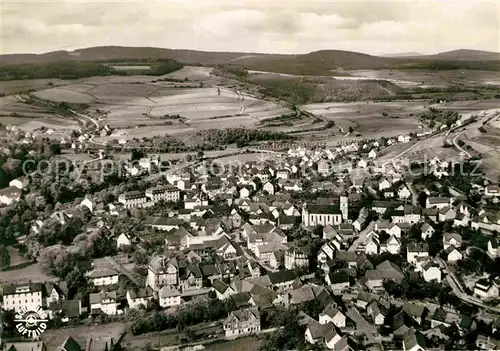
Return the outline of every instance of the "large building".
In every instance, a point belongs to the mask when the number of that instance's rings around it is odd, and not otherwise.
[[[302,223],[307,227],[314,227],[320,225],[324,226],[329,225],[337,225],[342,223],[342,213],[339,207],[334,205],[314,205],[304,204],[302,212]]]
[[[13,310],[18,313],[21,309],[25,309],[29,311],[36,311],[40,307],[44,307],[43,294],[43,283],[30,283],[25,284],[6,286],[3,289],[3,303],[2,308],[6,310]]]
[[[174,186],[169,185],[167,186],[159,186],[151,188],[146,189],[145,194],[152,202],[157,202],[163,200],[169,202],[176,202],[180,200],[180,192],[178,188]]]
[[[168,285],[172,286],[176,286],[178,283],[178,279],[179,269],[177,261],[175,258],[169,259],[162,255],[160,255],[152,258],[149,264],[148,269],[148,273],[146,283],[153,291],[158,292],[162,286]]]
[[[119,195],[118,202],[122,203],[127,209],[131,208],[144,206],[147,202],[147,198],[144,192],[138,191],[133,191],[129,192],[123,193]]]

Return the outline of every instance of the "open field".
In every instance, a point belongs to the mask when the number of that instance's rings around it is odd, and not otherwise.
[[[421,102],[391,102],[365,103],[332,103],[310,104],[301,106],[301,109],[322,117],[324,119],[333,121],[348,134],[349,128],[365,137],[379,137],[383,136],[390,137],[405,133],[418,132],[419,128],[418,114],[426,111]]]
[[[219,342],[211,344],[206,345],[205,348],[206,351],[231,351],[235,350],[242,351],[259,351],[260,340],[256,337],[245,337],[243,338],[235,339],[235,340]]]
[[[56,329],[47,329],[41,336],[42,341],[47,344],[47,350],[54,350],[63,343],[64,340],[69,336],[76,340],[79,344],[85,346],[87,339],[92,338],[92,349],[100,350],[104,350],[105,344],[110,342],[111,338],[116,342],[122,333],[125,327],[124,323],[115,322],[109,324],[85,326],[85,325],[75,327],[71,327]]]
[[[35,282],[54,281],[58,278],[48,276],[44,273],[43,273],[38,263],[34,263],[24,267],[22,264],[18,265],[22,268],[3,271],[0,272],[0,283],[5,283],[24,282],[31,281]]]

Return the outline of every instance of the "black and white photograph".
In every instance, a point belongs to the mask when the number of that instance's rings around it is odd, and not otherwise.
[[[500,0],[0,0],[0,351],[383,351],[500,350]]]

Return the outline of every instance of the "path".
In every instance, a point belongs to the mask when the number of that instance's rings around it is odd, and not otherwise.
[[[500,308],[492,306],[489,306],[485,304],[479,299],[467,294],[463,288],[460,282],[444,260],[440,258],[435,258],[441,265],[445,267],[448,273],[446,279],[448,283],[452,289],[454,294],[460,299],[466,303],[475,305],[487,310],[494,311],[492,312],[500,313]]]
[[[355,251],[360,244],[364,244],[365,241],[367,236],[372,230],[374,228],[375,222],[373,221],[371,222],[370,222],[366,228],[360,232],[359,236],[353,243],[349,248],[348,251]]]
[[[406,185],[409,190],[411,193],[411,197],[412,205],[416,206],[417,204],[418,206],[418,195],[416,193],[414,188],[411,183],[407,182],[406,181]]]
[[[460,136],[466,131],[464,130],[463,130],[457,134],[452,140],[454,146],[459,150],[461,154],[464,154],[468,157],[466,158],[471,158],[471,154],[460,146],[457,141]]]

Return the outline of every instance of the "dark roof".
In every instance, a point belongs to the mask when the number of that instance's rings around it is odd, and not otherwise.
[[[69,318],[78,318],[80,315],[81,309],[80,311],[81,304],[80,300],[63,300],[61,303],[62,309],[65,315]]]
[[[222,281],[218,279],[212,283],[212,287],[217,291],[222,294],[226,291],[229,286]]]
[[[37,292],[41,292],[43,291],[43,287],[42,283],[35,283],[29,282],[31,283],[23,284],[11,285],[7,285],[3,287],[3,295],[7,295],[16,294],[16,290],[19,289],[24,288],[28,288],[30,293]],[[21,293],[25,293],[23,292],[18,292]]]
[[[294,270],[283,270],[285,271],[272,272],[268,272],[268,276],[270,280],[273,285],[286,282],[293,281],[298,276],[296,271]]]
[[[230,299],[234,302],[236,307],[239,308],[248,305],[251,298],[251,296],[249,292],[240,292],[242,293],[237,293],[230,296]]]
[[[82,351],[82,348],[70,335],[63,343],[60,348],[60,350],[65,351]]]
[[[426,345],[425,344],[425,339],[423,335],[418,331],[410,330],[405,334],[403,338],[404,348],[406,350],[410,350],[414,348],[414,347],[418,345],[422,348],[425,349]]]
[[[340,271],[334,272],[336,271],[332,272],[329,272],[329,277],[331,284],[333,284],[349,282],[349,276],[347,272],[345,271]]]
[[[216,275],[219,273],[217,269],[216,265],[212,264],[205,264],[200,267],[201,271],[203,276],[211,276]]]
[[[340,208],[338,206],[332,205],[311,205],[307,204],[307,209],[310,213],[319,214],[341,214]]]

